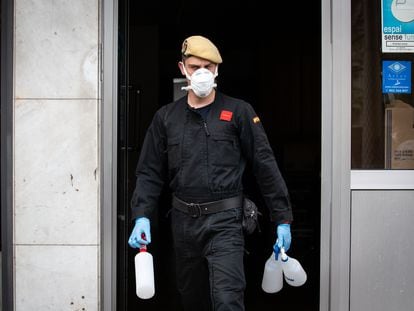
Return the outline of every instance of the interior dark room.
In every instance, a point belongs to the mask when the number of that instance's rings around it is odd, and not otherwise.
[[[252,105],[262,121],[291,197],[294,220],[292,224],[292,244],[288,255],[300,261],[308,275],[307,283],[300,287],[292,287],[285,283],[281,291],[274,294],[267,294],[260,288],[265,261],[270,256],[275,238],[275,226],[269,221],[269,216],[251,171],[247,168],[244,178],[244,191],[254,199],[263,215],[259,218],[261,231],[246,237],[245,268],[247,284],[245,295],[246,310],[274,310],[278,308],[303,311],[319,310],[320,218],[321,117],[321,3],[306,2],[300,5],[287,2],[278,3],[278,9],[271,8],[270,2],[260,1],[243,3],[238,1],[212,1],[205,3],[194,1],[125,1],[119,1],[118,64],[118,193],[117,310],[133,310],[141,307],[146,310],[181,310],[179,298],[175,285],[173,250],[168,215],[170,195],[166,189],[152,224],[152,242],[149,248],[154,257],[156,293],[154,299],[140,300],[135,293],[134,257],[137,251],[128,246],[127,240],[132,229],[130,202],[135,183],[135,170],[144,136],[154,114],[160,107],[174,101],[174,79],[183,78],[177,65],[181,58],[180,51],[183,40],[190,35],[202,35],[208,37],[217,45],[223,58],[217,79],[217,89],[230,96],[243,99]]]

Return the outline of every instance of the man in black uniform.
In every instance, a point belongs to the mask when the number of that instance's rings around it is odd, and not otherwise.
[[[278,168],[275,158],[259,118],[249,104],[241,100],[229,97],[215,90],[215,78],[218,74],[218,66],[222,61],[219,51],[211,41],[201,36],[192,36],[184,40],[182,47],[182,61],[178,64],[181,71],[188,81],[187,96],[161,108],[157,111],[147,132],[138,164],[136,186],[131,204],[135,225],[129,240],[130,246],[136,248],[151,242],[149,217],[157,205],[163,187],[166,182],[173,193],[171,220],[174,245],[176,253],[177,282],[185,310],[244,310],[244,298],[245,280],[243,264],[244,240],[242,225],[242,204],[243,198],[242,177],[246,164],[251,166],[272,219],[275,223],[277,235],[274,250],[277,257],[280,247],[288,249],[291,242],[290,224],[293,218],[287,188]]]

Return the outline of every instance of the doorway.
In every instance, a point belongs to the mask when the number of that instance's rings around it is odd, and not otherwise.
[[[246,172],[245,189],[255,197],[264,215],[260,218],[261,233],[257,232],[246,239],[245,265],[247,285],[245,296],[246,310],[272,310],[276,307],[292,310],[319,310],[320,211],[321,112],[321,4],[306,3],[298,7],[288,3],[282,4],[277,11],[271,10],[265,0],[242,4],[237,1],[210,1],[207,6],[189,1],[148,2],[124,0],[119,2],[118,65],[118,171],[117,310],[130,310],[140,307],[150,310],[181,310],[175,283],[174,266],[169,228],[169,219],[165,215],[168,209],[168,191],[164,193],[160,204],[161,208],[152,223],[152,243],[150,247],[154,256],[156,284],[156,297],[148,301],[140,300],[135,295],[134,258],[136,251],[128,247],[127,241],[132,228],[129,203],[135,183],[135,169],[144,135],[155,111],[163,105],[170,103],[174,97],[174,79],[182,78],[176,64],[180,59],[180,49],[183,39],[194,34],[200,34],[210,38],[218,46],[224,61],[220,68],[218,79],[218,89],[228,95],[244,99],[252,105],[261,119],[289,190],[293,206],[292,245],[288,254],[300,261],[307,272],[308,279],[304,286],[297,288],[289,287],[286,283],[282,291],[276,294],[265,294],[260,287],[264,264],[272,249],[274,238],[266,212],[250,172]],[[298,33],[292,29],[298,27],[279,22],[278,15],[292,13],[292,23],[301,23],[303,30]]]

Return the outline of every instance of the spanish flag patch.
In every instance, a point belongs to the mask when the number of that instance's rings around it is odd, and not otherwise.
[[[233,112],[225,110],[222,110],[220,116],[220,120],[229,121],[231,121],[233,113]]]
[[[253,118],[253,122],[256,123],[260,122],[260,120],[258,116],[256,116]]]

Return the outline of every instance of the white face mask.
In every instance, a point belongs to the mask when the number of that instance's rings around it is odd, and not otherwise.
[[[210,70],[204,68],[200,68],[193,72],[190,78],[183,64],[183,70],[185,74],[187,79],[190,80],[190,85],[181,88],[187,91],[192,89],[195,94],[199,97],[207,97],[217,85],[214,81],[218,74],[218,66],[216,66],[216,70],[214,75]]]

